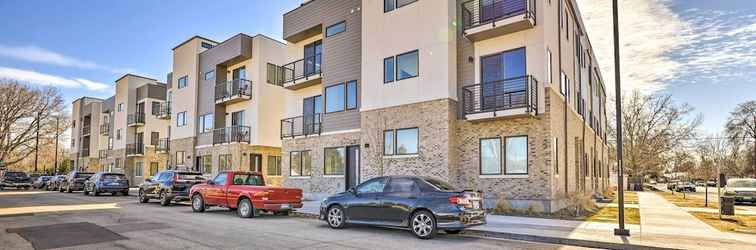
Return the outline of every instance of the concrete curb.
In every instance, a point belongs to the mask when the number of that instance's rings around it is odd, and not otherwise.
[[[465,230],[465,235],[473,237],[480,237],[526,241],[566,245],[592,248],[613,249],[629,250],[630,249],[644,249],[661,250],[676,249],[674,248],[669,248],[649,246],[633,244],[625,244],[606,242],[587,240],[553,237],[511,233],[486,231],[471,229]]]

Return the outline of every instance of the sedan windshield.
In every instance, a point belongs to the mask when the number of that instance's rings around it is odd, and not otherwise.
[[[756,188],[756,180],[746,180],[740,179],[742,180],[730,180],[727,182],[727,186],[733,188]]]
[[[252,174],[235,174],[234,177],[233,181],[233,185],[246,185],[259,186],[263,186],[264,184],[261,176]]]

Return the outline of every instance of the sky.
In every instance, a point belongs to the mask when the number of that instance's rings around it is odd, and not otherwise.
[[[60,86],[67,104],[84,95],[106,98],[114,94],[113,81],[126,73],[140,74],[165,82],[165,76],[171,69],[172,47],[197,34],[220,42],[238,33],[255,34],[260,33],[281,40],[283,13],[298,6],[303,0],[238,0],[226,1],[160,0],[99,1],[89,0],[1,0],[0,8],[4,10],[0,24],[0,78],[10,78],[31,84]],[[705,117],[702,127],[705,133],[716,133],[722,130],[729,112],[739,103],[756,98],[756,0],[620,0],[620,26],[622,91],[638,89],[646,93],[671,94],[677,102],[690,104]],[[614,82],[610,0],[577,0],[607,86],[607,94],[613,96]]]

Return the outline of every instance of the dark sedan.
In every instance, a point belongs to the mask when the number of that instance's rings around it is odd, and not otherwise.
[[[322,201],[320,211],[320,219],[326,221],[330,227],[337,229],[342,228],[347,224],[361,224],[408,228],[418,237],[422,239],[429,239],[434,237],[439,229],[451,234],[456,234],[468,227],[485,224],[486,216],[480,194],[476,192],[458,190],[447,183],[434,178],[411,176],[387,176],[373,178],[348,191],[331,196]]]
[[[64,180],[66,176],[64,175],[57,175],[59,176],[54,176],[48,181],[46,186],[45,189],[49,191],[52,191],[59,190],[60,185],[63,180]]]
[[[95,174],[84,182],[83,195],[90,195],[97,196],[101,193],[111,193],[112,195],[121,194],[128,197],[129,187],[129,183],[128,179],[124,174],[118,173],[100,172]]]
[[[32,187],[38,189],[42,189],[47,187],[48,183],[52,177],[53,176],[40,176],[32,183]]]
[[[69,173],[61,184],[59,189],[62,193],[64,191],[70,193],[74,191],[83,191],[85,181],[95,174],[90,172],[84,172],[74,171]]]
[[[141,203],[147,203],[151,199],[159,199],[162,206],[168,206],[173,201],[189,200],[189,191],[193,185],[201,183],[205,181],[200,172],[171,170],[168,170],[159,172],[151,178],[147,178],[139,187],[138,194],[138,201]]]
[[[26,173],[22,172],[11,171],[7,171],[0,176],[0,191],[5,187],[10,187],[18,189],[27,189],[31,188],[32,182],[30,177]]]

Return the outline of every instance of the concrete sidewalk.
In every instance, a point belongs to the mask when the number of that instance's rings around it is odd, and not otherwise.
[[[487,225],[475,227],[465,231],[469,235],[564,244],[587,247],[620,249],[651,248],[694,249],[731,249],[735,248],[750,249],[756,249],[756,237],[747,234],[729,233],[721,232],[700,221],[682,209],[670,203],[660,196],[652,192],[638,192],[641,217],[641,225],[626,225],[631,233],[631,237],[622,237],[613,235],[613,229],[617,228],[617,224],[607,223],[552,219],[494,215],[487,215]],[[313,215],[317,215],[320,202],[314,201],[305,202],[304,207],[296,212]]]

